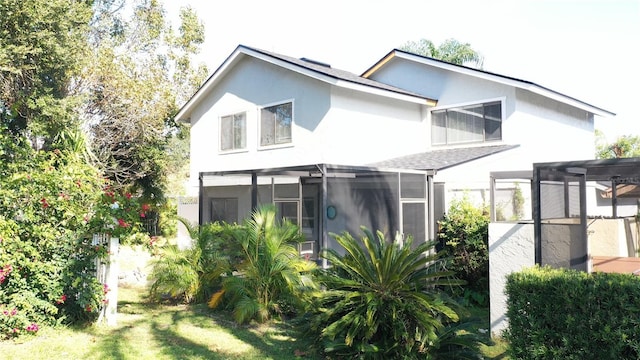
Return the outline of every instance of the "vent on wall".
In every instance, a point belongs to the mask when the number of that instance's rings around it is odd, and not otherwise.
[[[313,64],[329,68],[331,68],[331,65],[327,63],[325,63],[311,59],[303,57],[304,58],[300,58],[300,60]]]

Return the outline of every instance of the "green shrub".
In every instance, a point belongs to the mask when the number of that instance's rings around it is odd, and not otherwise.
[[[240,253],[240,247],[233,239],[231,233],[239,226],[235,225],[215,222],[196,227],[192,226],[184,219],[180,221],[186,226],[193,241],[190,248],[180,249],[175,245],[168,244],[159,248],[157,257],[152,261],[151,284],[150,293],[154,299],[159,300],[166,298],[188,302],[206,302],[216,290],[220,290],[223,275],[229,276],[237,269]]]
[[[106,248],[92,244],[90,237],[93,231],[119,233],[123,234],[134,229],[139,212],[129,207],[126,201],[118,202],[118,209],[114,206],[121,195],[106,196],[103,190],[105,183],[96,169],[88,165],[80,153],[65,150],[34,151],[24,136],[13,135],[0,123],[0,267],[3,271],[0,280],[0,338],[8,338],[27,333],[35,333],[41,325],[54,325],[64,322],[80,323],[95,320],[103,303],[105,288],[95,277],[96,260],[107,256]],[[13,316],[4,316],[4,310]]]
[[[443,270],[446,260],[433,253],[433,242],[419,244],[412,250],[412,238],[403,243],[386,240],[381,231],[374,234],[363,228],[364,235],[360,242],[346,232],[341,235],[333,235],[345,252],[344,257],[334,249],[324,249],[322,256],[331,263],[331,267],[318,273],[319,283],[325,290],[315,292],[314,303],[302,320],[308,336],[313,337],[320,348],[327,354],[341,358],[393,359],[478,358],[477,338],[474,334],[460,331],[457,305],[438,287],[456,285],[461,283],[453,278],[453,272]]]
[[[234,239],[241,247],[241,262],[238,267],[238,273],[225,279],[223,286],[225,297],[233,311],[233,316],[238,323],[244,323],[254,320],[261,322],[269,319],[274,315],[280,315],[300,307],[304,292],[314,287],[311,273],[315,268],[315,263],[303,259],[299,255],[296,245],[305,239],[296,225],[285,219],[280,220],[274,205],[263,205],[254,211],[251,218],[233,233]]]
[[[453,200],[448,211],[440,222],[438,236],[441,247],[438,252],[443,252],[443,256],[453,258],[448,268],[455,272],[457,277],[467,282],[465,287],[458,290],[453,291],[454,295],[461,296],[466,300],[482,306],[487,306],[489,297],[489,285],[488,281],[489,271],[488,232],[489,217],[485,209],[475,207],[466,195],[460,199]]]
[[[506,292],[508,296],[507,313],[509,324],[504,336],[510,344],[510,353],[514,359],[634,359],[640,358],[640,279],[630,274],[587,273],[578,271],[535,267],[507,276]]]

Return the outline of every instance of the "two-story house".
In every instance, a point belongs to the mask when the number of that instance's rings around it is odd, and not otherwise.
[[[281,215],[298,223],[309,240],[302,250],[313,258],[321,248],[335,246],[330,234],[348,231],[357,236],[361,226],[383,231],[392,236],[396,233],[410,234],[421,241],[435,237],[436,222],[455,193],[464,190],[482,199],[489,186],[489,171],[530,170],[534,162],[588,159],[593,157],[594,116],[612,116],[610,112],[530,82],[453,64],[397,50],[391,51],[360,76],[314,60],[295,58],[241,45],[237,47],[179,112],[176,119],[191,124],[191,185],[199,190],[199,223],[218,220],[241,221],[260,203],[275,203]]]

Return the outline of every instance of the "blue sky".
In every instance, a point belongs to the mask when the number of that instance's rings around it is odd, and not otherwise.
[[[530,81],[616,113],[616,117],[596,120],[596,128],[604,131],[610,141],[623,134],[640,135],[640,118],[634,106],[640,96],[640,55],[640,0],[423,0],[327,0],[317,1],[295,0],[183,0],[179,2],[165,0],[165,6],[170,16],[175,16],[180,6],[191,5],[205,24],[206,36],[200,59],[206,63],[210,71],[215,70],[239,43],[296,57],[307,57],[330,64],[334,67],[360,74],[391,50],[407,42],[426,38],[438,44],[449,37],[469,44],[483,55],[485,70]]]

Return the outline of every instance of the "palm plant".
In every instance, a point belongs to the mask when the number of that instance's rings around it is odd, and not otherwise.
[[[224,290],[226,295],[230,300],[235,320],[240,323],[245,323],[253,319],[261,322],[267,320],[274,314],[283,313],[283,305],[298,305],[300,290],[313,287],[313,281],[310,274],[315,267],[315,263],[304,260],[299,255],[295,244],[304,240],[303,236],[296,225],[287,220],[278,221],[275,207],[271,205],[263,205],[254,211],[250,220],[246,221],[243,227],[238,229],[234,233],[234,237],[242,249],[242,256],[243,260],[238,267],[238,274],[227,278],[224,283]]]
[[[453,273],[443,270],[445,260],[432,252],[435,242],[422,243],[412,249],[412,239],[391,241],[386,241],[384,236],[379,230],[374,237],[372,232],[363,227],[364,234],[361,243],[346,232],[341,235],[333,235],[346,254],[341,255],[334,249],[324,249],[323,255],[333,266],[319,275],[320,283],[327,290],[317,292],[316,302],[307,319],[307,329],[326,353],[342,357],[354,357],[378,359],[399,358],[437,358],[438,347],[452,352],[453,339],[439,341],[439,334],[448,331],[447,324],[454,323],[459,320],[454,303],[439,288],[443,286],[461,285],[461,281],[452,278]],[[462,342],[458,346],[473,346]]]
[[[150,294],[156,299],[168,296],[173,299],[181,299],[188,303],[194,301],[202,302],[208,299],[212,293],[221,287],[223,274],[230,275],[234,268],[234,262],[238,258],[237,250],[230,239],[230,233],[236,225],[213,223],[200,226],[193,226],[184,219],[179,219],[185,226],[193,241],[189,248],[181,249],[174,245],[165,245],[160,250],[159,257],[152,262]]]

